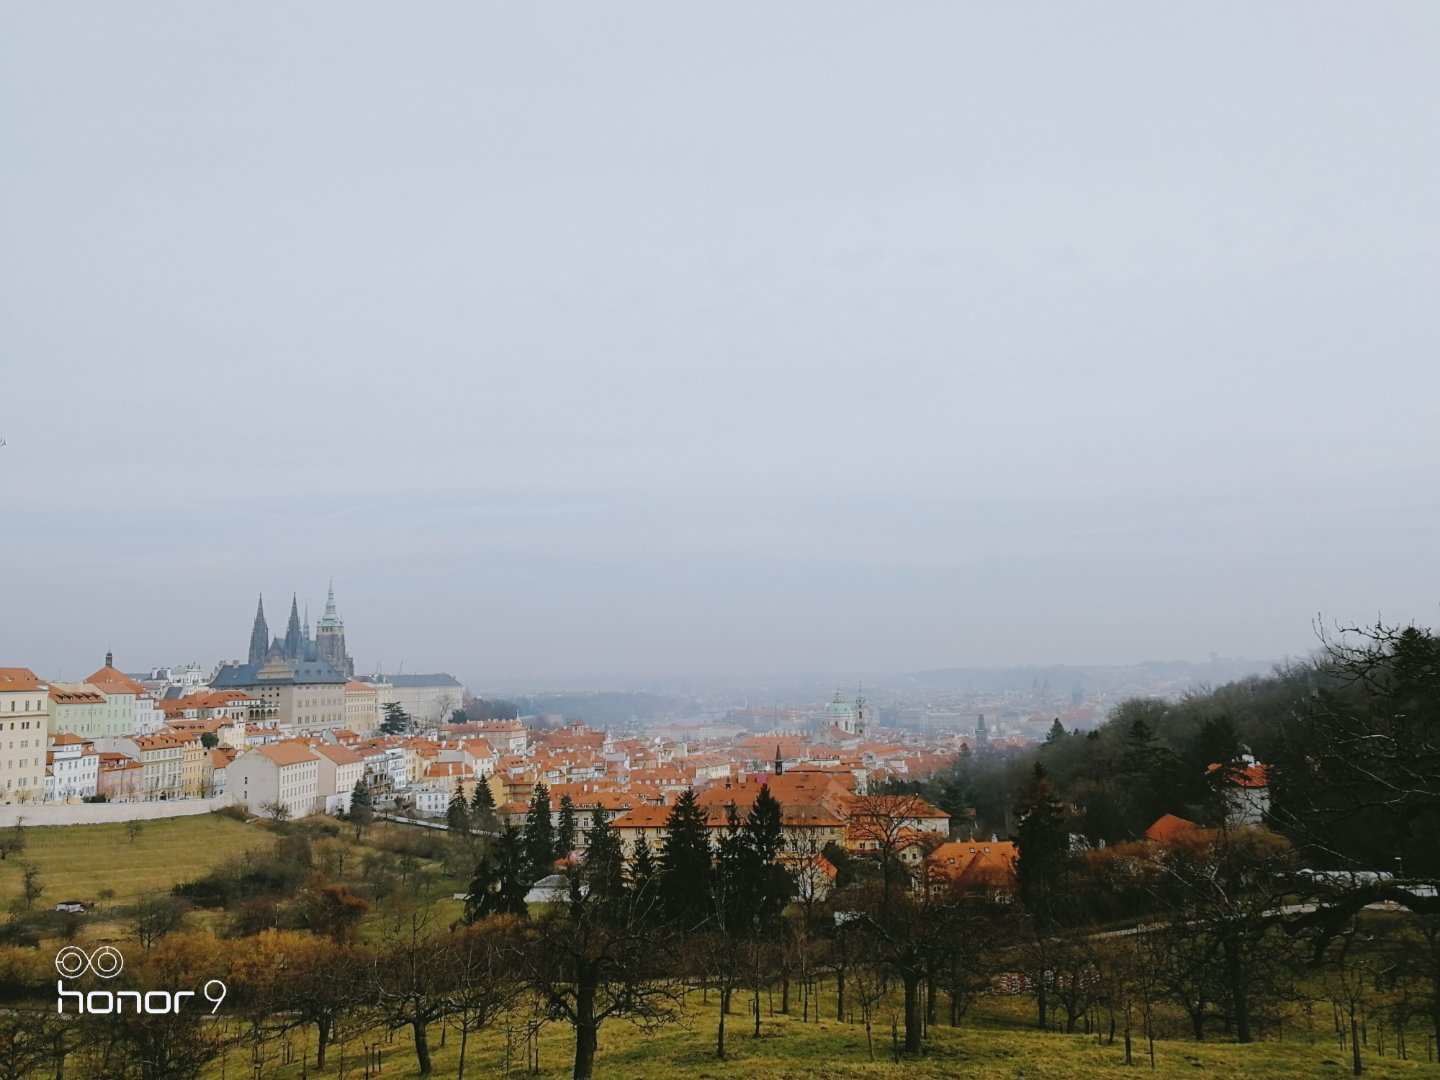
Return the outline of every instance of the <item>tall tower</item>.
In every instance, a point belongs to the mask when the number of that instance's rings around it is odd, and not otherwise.
[[[300,660],[304,658],[304,643],[296,596],[292,593],[292,604],[288,622],[286,635],[284,641],[284,655],[287,660]]]
[[[318,658],[340,674],[353,679],[354,665],[346,649],[344,625],[337,613],[332,580],[329,587],[326,605],[322,617],[317,621],[315,641]]]
[[[250,640],[248,655],[248,663],[254,665],[263,665],[269,648],[270,636],[263,609],[263,594],[259,600]]]

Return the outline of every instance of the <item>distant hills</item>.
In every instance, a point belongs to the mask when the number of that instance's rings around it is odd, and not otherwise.
[[[1056,691],[1065,691],[1078,686],[1088,692],[1153,687],[1156,692],[1177,688],[1213,686],[1254,675],[1269,674],[1278,662],[1217,657],[1204,662],[1151,660],[1129,665],[1041,665],[998,668],[988,667],[962,667],[935,669],[911,673],[896,678],[896,689],[973,692],[988,693],[1031,690],[1046,687]]]

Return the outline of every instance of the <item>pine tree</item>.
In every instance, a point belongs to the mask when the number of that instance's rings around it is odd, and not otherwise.
[[[558,823],[555,835],[555,847],[558,858],[566,858],[576,848],[576,820],[574,802],[568,794],[561,797],[559,808]]]
[[[734,934],[740,934],[751,926],[751,909],[749,893],[751,882],[743,824],[739,816],[737,806],[733,801],[725,807],[726,823],[720,834],[712,878],[712,901],[721,930]]]
[[[484,814],[494,814],[496,807],[493,793],[486,777],[481,777],[477,782],[472,794],[471,807],[472,816],[478,816]]]
[[[373,798],[368,784],[363,779],[356,782],[352,792],[349,820],[356,826],[357,840],[374,819]]]
[[[647,901],[652,900],[658,873],[658,869],[648,842],[640,838],[635,845],[635,852],[631,862],[629,871],[630,885],[633,892]]]
[[[470,816],[468,806],[462,790],[457,789],[453,794],[447,808],[447,824],[450,831],[460,836],[467,836],[470,831]]]
[[[659,861],[659,888],[661,905],[667,919],[676,926],[687,931],[702,924],[711,912],[707,892],[711,869],[710,844],[705,812],[699,806],[693,789],[687,789],[678,799],[668,818]]]
[[[1068,848],[1068,835],[1062,806],[1042,764],[1037,762],[1030,780],[1022,791],[1017,808],[1019,823],[1017,833],[1018,859],[1016,865],[1017,885],[1020,898],[1041,929],[1047,931],[1052,927],[1057,913],[1060,884]]]
[[[782,806],[769,792],[768,785],[763,785],[745,820],[743,832],[744,870],[746,902],[756,926],[771,927],[782,912],[792,893],[790,877],[778,861],[785,844]]]
[[[522,835],[514,826],[507,824],[495,842],[493,849],[481,855],[465,901],[464,919],[468,925],[494,914],[508,914],[524,917],[528,914],[525,896],[528,891],[528,872]]]
[[[476,782],[469,808],[470,824],[472,831],[488,833],[498,832],[499,824],[494,797],[487,777],[480,777]]]
[[[530,885],[528,857],[521,832],[508,823],[495,844],[495,853],[499,882],[499,912],[524,917],[528,911],[525,900]]]
[[[555,841],[548,788],[542,783],[537,783],[533,789],[532,798],[524,829],[524,845],[533,878],[537,879],[551,873],[556,858]]]
[[[383,706],[384,716],[380,725],[381,732],[387,735],[401,735],[409,733],[413,727],[413,720],[398,702],[388,702]]]
[[[463,921],[469,925],[496,913],[499,891],[499,876],[497,862],[488,851],[481,855],[477,862],[464,903]]]
[[[619,836],[611,825],[603,808],[596,806],[593,811],[587,849],[583,865],[583,878],[593,898],[607,901],[621,899],[625,891],[623,849]]]
[[[1045,741],[1047,745],[1052,745],[1061,741],[1066,737],[1066,731],[1058,716],[1053,721],[1048,733]]]

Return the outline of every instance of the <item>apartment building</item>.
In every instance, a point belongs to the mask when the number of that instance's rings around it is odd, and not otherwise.
[[[40,802],[44,797],[46,746],[48,734],[49,686],[27,668],[0,668],[0,803]]]
[[[227,793],[233,802],[244,804],[254,813],[265,813],[267,807],[281,805],[292,819],[315,813],[318,793],[318,757],[306,744],[296,741],[286,741],[260,746],[240,754],[228,767],[226,783]]]
[[[44,784],[46,801],[62,802],[77,801],[97,795],[99,765],[99,755],[92,742],[77,735],[62,733],[50,736]]]

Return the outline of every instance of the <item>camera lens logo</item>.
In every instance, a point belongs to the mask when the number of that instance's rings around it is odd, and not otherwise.
[[[55,968],[60,975],[72,979],[80,977],[88,970],[99,978],[110,979],[120,974],[124,966],[124,958],[118,949],[108,945],[97,948],[92,954],[88,954],[82,949],[75,946],[65,946],[55,957]]]

